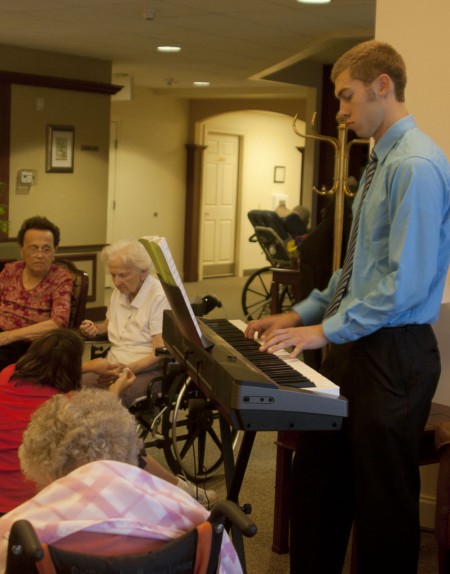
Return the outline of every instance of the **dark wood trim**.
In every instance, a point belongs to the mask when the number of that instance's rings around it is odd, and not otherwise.
[[[183,279],[187,282],[193,282],[198,281],[199,249],[201,215],[200,217],[201,201],[201,193],[203,153],[207,146],[194,144],[186,144],[187,156],[186,189],[185,220],[184,247],[183,272]]]
[[[8,221],[9,217],[9,192],[10,170],[10,139],[11,121],[10,117],[11,105],[11,88],[9,84],[0,83],[0,173],[0,204],[2,204],[5,210],[4,215],[0,218],[4,221]],[[7,233],[0,232],[0,240],[3,241],[7,238]]]
[[[88,245],[59,245],[58,247],[58,251],[100,251],[108,244],[92,244]]]
[[[91,254],[65,254],[61,257],[56,256],[54,260],[58,260],[58,258],[70,261],[74,263],[77,268],[81,270],[86,272],[89,278],[89,287],[87,295],[87,301],[96,301],[96,291],[97,287],[96,283],[97,275],[97,256],[95,252]],[[81,261],[86,261],[91,263],[90,270],[83,269],[80,265]]]
[[[60,252],[65,252],[82,251],[84,252],[101,251],[107,244],[101,244],[79,245],[59,245],[57,251]],[[2,243],[17,243],[17,237],[9,237],[2,240]]]
[[[0,71],[0,82],[8,84],[17,84],[68,90],[113,95],[122,89],[122,86],[112,84],[67,78],[63,78],[51,76],[46,76],[6,71]]]

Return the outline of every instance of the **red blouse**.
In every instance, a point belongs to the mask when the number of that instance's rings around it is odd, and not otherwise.
[[[60,327],[67,327],[70,315],[71,297],[73,286],[73,282],[69,272],[65,269],[54,264],[45,278],[35,287],[29,290],[25,289],[22,280],[22,275],[25,264],[23,260],[6,264],[0,275],[0,330],[6,331],[24,327],[51,319]]]
[[[0,512],[4,513],[9,511],[30,498],[36,493],[36,485],[32,482],[25,479],[21,472],[18,454],[18,449],[22,442],[22,436],[27,427],[33,412],[47,400],[59,391],[55,387],[40,385],[18,379],[10,382],[10,377],[14,373],[15,365],[10,365],[1,371],[0,378]]]

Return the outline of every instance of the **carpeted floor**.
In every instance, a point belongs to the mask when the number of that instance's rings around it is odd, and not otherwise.
[[[245,551],[248,574],[289,574],[289,554],[279,555],[272,551],[273,519],[276,448],[275,444],[276,432],[259,432],[257,436],[241,490],[240,504],[248,503],[252,505],[252,517],[258,528],[258,532],[254,539],[245,539]],[[187,283],[185,287],[191,301],[208,293],[214,294],[224,306],[211,312],[208,317],[224,317],[230,319],[245,319],[240,303],[243,284],[247,278],[238,278],[230,277],[209,279],[196,283]],[[420,562],[418,574],[437,574],[437,559],[434,532],[423,532]],[[221,499],[226,497],[224,475],[220,472],[209,480],[207,487],[215,489]],[[152,454],[164,464],[164,455],[152,448]],[[343,574],[350,573],[349,561],[347,561]]]

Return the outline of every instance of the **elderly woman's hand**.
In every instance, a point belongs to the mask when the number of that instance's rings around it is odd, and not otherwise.
[[[114,383],[110,385],[108,390],[117,394],[120,395],[122,391],[129,387],[136,379],[136,375],[129,368],[125,367],[120,373],[118,378],[116,379]]]
[[[99,376],[98,381],[99,383],[101,378],[103,382],[107,382],[117,378],[124,367],[124,365],[119,363],[112,363],[105,358],[97,358],[89,361],[89,371],[97,373]]]
[[[97,325],[93,322],[89,320],[83,320],[79,328],[82,335],[90,338],[94,338],[99,332],[99,329]]]

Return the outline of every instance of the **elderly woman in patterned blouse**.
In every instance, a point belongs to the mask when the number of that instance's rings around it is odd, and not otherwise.
[[[18,240],[22,260],[6,264],[0,275],[0,370],[13,363],[26,352],[33,339],[51,330],[67,326],[69,321],[71,296],[73,285],[72,279],[68,271],[54,264],[54,254],[60,240],[60,229],[45,217],[35,216],[24,221],[18,233]]]

